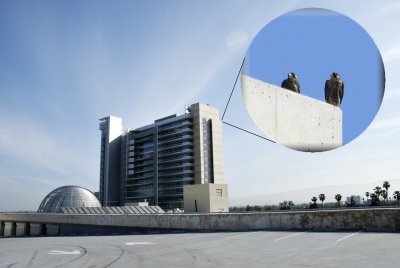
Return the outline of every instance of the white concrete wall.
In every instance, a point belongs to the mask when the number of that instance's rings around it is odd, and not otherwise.
[[[4,237],[9,237],[14,235],[15,233],[15,223],[13,222],[4,222],[4,229],[3,233]]]
[[[123,130],[122,119],[114,116],[110,116],[105,120],[108,120],[108,127],[104,131],[107,138],[105,146],[105,165],[104,172],[105,174],[103,204],[101,205],[118,205],[120,201],[120,182],[121,160],[121,137]]]
[[[198,212],[229,212],[228,201],[228,188],[227,184],[195,184],[193,185],[185,185],[183,189],[184,193],[184,209],[185,213]],[[217,191],[222,194],[217,196]],[[196,203],[197,205],[197,212],[196,209]]]
[[[17,222],[16,225],[16,236],[23,236],[27,235],[27,230],[28,224],[26,223]]]
[[[248,112],[255,123],[259,128],[269,139],[293,149],[301,151],[305,151],[316,152],[330,150],[342,146],[342,112],[339,108],[316,99],[299,94],[282,88],[250,77],[242,74],[241,79],[243,96]]]
[[[204,146],[203,141],[203,132],[202,119],[211,119],[212,123],[212,134],[211,132],[212,139],[213,167],[214,183],[224,183],[223,162],[223,153],[222,130],[222,123],[219,117],[219,111],[215,108],[206,104],[198,103],[191,105],[190,109],[193,119],[193,129],[194,151],[194,160],[195,164],[194,168],[195,178],[195,184],[200,184],[204,183],[204,154],[203,150]]]
[[[29,235],[32,236],[37,236],[41,235],[42,227],[42,225],[37,223],[30,223],[30,230]]]
[[[306,230],[349,230],[360,229],[370,231],[389,231],[400,232],[400,208],[370,208],[365,209],[322,210],[300,211],[265,212],[257,213],[219,213],[197,214],[148,214],[144,215],[124,214],[115,215],[111,214],[83,215],[32,213],[0,213],[0,220],[6,223],[4,232],[4,236],[12,236],[11,225],[15,222],[24,222],[45,223],[47,227],[48,235],[57,235],[59,231],[58,223],[62,226],[67,225],[81,225],[120,227],[134,227],[168,229],[199,230],[274,230],[278,229],[283,230],[301,229]],[[54,228],[50,228],[53,223]]]
[[[59,226],[55,224],[46,224],[46,235],[49,236],[55,236],[59,235]]]

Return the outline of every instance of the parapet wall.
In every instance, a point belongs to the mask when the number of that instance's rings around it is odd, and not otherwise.
[[[49,214],[37,213],[0,213],[0,226],[4,226],[2,236],[12,236],[22,232],[18,231],[18,223],[29,224],[30,231],[38,229],[37,225],[46,225],[45,229],[49,232],[58,234],[54,230],[61,229],[58,233],[66,235],[75,232],[77,228],[84,226],[90,229],[95,229],[100,227],[104,229],[121,230],[150,229],[155,230],[216,231],[274,230],[314,230],[323,231],[346,230],[385,231],[400,232],[400,208],[375,208],[373,209],[354,209],[309,211],[244,213],[220,213],[198,214],[174,214],[110,215],[100,214],[92,215]]]
[[[330,150],[342,146],[342,112],[339,108],[316,99],[293,92],[271,84],[261,81],[242,74],[241,79],[243,96],[248,111],[255,123],[268,138],[278,143],[299,151],[307,151],[316,152]]]

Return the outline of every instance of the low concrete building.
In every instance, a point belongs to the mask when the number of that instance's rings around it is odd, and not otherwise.
[[[337,107],[316,99],[287,90],[282,88],[253,78],[242,74],[241,80],[243,91],[243,95],[246,107],[252,119],[262,132],[270,139],[278,143],[290,148],[301,151],[317,152],[330,150],[342,146],[342,111]]]
[[[361,196],[357,195],[351,195],[351,196],[346,198],[346,203],[350,204],[352,203],[351,200],[353,199],[355,203],[355,205],[361,205],[363,203],[362,200]]]
[[[188,185],[184,186],[184,210],[186,213],[199,212],[229,212],[228,203],[228,188],[227,184],[196,184],[194,185]]]

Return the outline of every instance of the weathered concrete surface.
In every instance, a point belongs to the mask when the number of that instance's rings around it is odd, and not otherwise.
[[[198,212],[208,213],[209,212],[229,212],[228,201],[228,184],[214,184],[208,183],[206,184],[202,184],[186,185],[183,187],[184,197],[184,211],[189,213]]]
[[[42,225],[37,223],[30,223],[30,230],[29,235],[32,236],[37,236],[41,235],[42,229]]]
[[[28,225],[29,224],[22,222],[18,222],[17,221],[16,226],[15,236],[24,236],[28,234],[28,227],[27,229]]]
[[[137,228],[168,229],[197,230],[295,230],[351,230],[358,229],[372,231],[400,231],[400,208],[375,208],[373,209],[354,209],[332,210],[306,211],[284,212],[242,213],[223,213],[201,214],[158,214],[136,215],[79,215],[28,213],[0,213],[0,221],[6,221],[5,231],[5,235],[11,235],[10,224],[15,222],[45,223],[48,231],[50,224],[107,226]],[[49,233],[48,234],[55,235],[55,233]]]
[[[15,234],[15,223],[13,222],[4,222],[4,231],[3,236],[6,237],[14,236]]]
[[[256,231],[250,232],[177,233],[161,234],[138,234],[102,236],[83,236],[9,239],[0,239],[0,268],[33,267],[47,268],[62,267],[136,267],[147,268],[160,267],[164,268],[193,267],[242,268],[240,267],[263,268],[267,267],[280,268],[296,267],[353,268],[388,268],[399,267],[400,233],[338,232]]]
[[[342,146],[342,113],[339,108],[316,99],[308,97],[250,77],[242,74],[241,79],[242,87],[242,91],[246,107],[254,122],[266,136],[270,139],[295,150],[316,152],[330,150]]]
[[[46,224],[46,235],[49,236],[55,236],[59,235],[59,226],[56,224]]]

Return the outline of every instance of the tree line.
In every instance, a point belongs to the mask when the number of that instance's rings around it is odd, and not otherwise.
[[[322,193],[317,196],[313,196],[310,203],[294,204],[294,202],[287,200],[280,202],[279,205],[256,205],[238,206],[230,207],[230,212],[257,211],[284,210],[318,209],[316,208],[339,208],[343,207],[372,206],[383,206],[400,205],[400,191],[398,190],[395,191],[390,195],[390,194],[389,189],[391,185],[388,181],[384,181],[382,186],[378,185],[370,192],[365,192],[366,200],[363,196],[361,204],[356,201],[354,197],[355,196],[351,196],[349,201],[342,204],[342,195],[338,193],[334,196],[336,202],[327,203],[325,204],[326,195]],[[389,200],[389,196],[394,196],[393,197],[393,200]],[[318,202],[319,199],[320,205]]]

